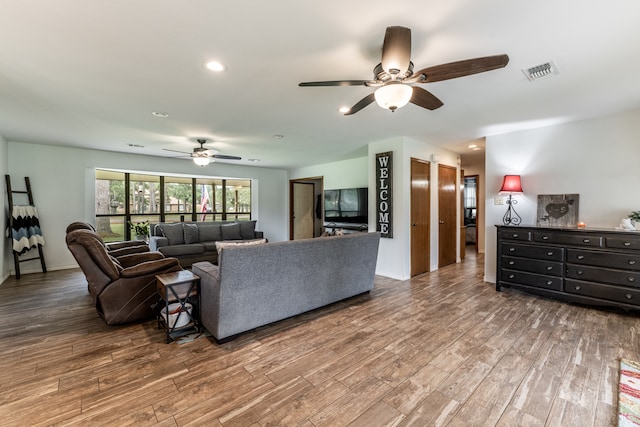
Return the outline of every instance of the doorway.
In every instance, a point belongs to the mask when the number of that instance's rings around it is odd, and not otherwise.
[[[430,163],[419,159],[411,158],[411,197],[410,201],[411,205],[411,277],[430,271],[430,235],[429,231],[430,213]]]
[[[290,181],[290,216],[289,220],[290,228],[290,240],[295,240],[311,238],[320,236],[323,230],[322,211],[323,177],[316,177],[314,178],[297,179]]]
[[[478,220],[480,216],[478,200],[479,188],[479,175],[464,176],[463,219],[465,235],[465,246],[473,247],[475,252],[478,252]]]
[[[438,210],[439,220],[439,260],[438,264],[439,268],[456,263],[456,252],[457,242],[456,238],[457,218],[456,206],[457,194],[456,188],[457,168],[444,165],[438,165],[438,198],[439,206]]]

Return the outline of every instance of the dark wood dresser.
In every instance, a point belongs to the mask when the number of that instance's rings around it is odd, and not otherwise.
[[[502,287],[512,287],[543,295],[583,304],[618,307],[625,309],[640,309],[640,232],[592,229],[497,226],[497,265],[496,290],[500,291]]]

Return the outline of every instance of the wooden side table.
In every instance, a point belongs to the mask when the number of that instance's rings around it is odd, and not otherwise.
[[[156,275],[157,285],[157,291],[164,305],[158,315],[158,327],[162,327],[163,323],[166,333],[166,341],[168,344],[171,340],[183,335],[193,329],[200,330],[199,322],[200,290],[199,291],[200,277],[187,270],[180,271]],[[170,323],[170,318],[169,305],[173,303],[179,304],[178,317],[172,326]],[[181,317],[187,315],[189,322],[184,325],[176,326]],[[186,305],[189,303],[192,307],[191,312],[189,312]]]

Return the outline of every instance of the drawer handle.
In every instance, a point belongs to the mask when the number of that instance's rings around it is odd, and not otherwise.
[[[630,265],[635,265],[636,263],[636,261],[634,260],[629,260],[628,263]]]
[[[577,258],[579,260],[583,260],[584,258],[584,256],[582,255],[578,255]]]
[[[513,235],[512,233],[512,238],[516,238],[520,235],[518,233],[514,233]]]
[[[551,271],[553,268],[553,266],[547,266],[546,269],[547,271]]]
[[[543,237],[542,235],[542,240],[548,240],[549,238],[549,236],[545,235]]]
[[[628,277],[628,281],[630,282],[634,282],[635,280],[635,278],[633,277]]]
[[[545,283],[548,285],[552,285],[553,283],[553,281],[549,280]]]
[[[628,300],[630,300],[634,297],[632,295],[627,293],[625,296]]]
[[[513,247],[510,247],[509,250],[509,252],[514,252],[517,250]]]
[[[515,277],[515,275],[514,274],[510,274],[509,277],[509,279],[514,279]]]
[[[553,251],[549,251],[548,253],[547,251],[547,256],[553,256],[554,252]]]
[[[577,275],[583,275],[584,273],[585,272],[581,270],[577,270]]]
[[[579,291],[580,289],[581,291],[581,286],[577,285],[576,286],[575,284],[574,289]]]
[[[515,263],[515,261],[509,261],[508,264],[510,265],[514,265]]]
[[[583,239],[583,242],[586,243],[590,243],[590,239]]]
[[[628,247],[631,246],[631,242],[624,242],[624,246]]]

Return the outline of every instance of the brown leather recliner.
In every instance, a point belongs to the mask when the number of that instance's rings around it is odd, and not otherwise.
[[[148,245],[146,242],[137,240],[117,242],[105,243],[100,236],[96,234],[110,255],[117,257],[130,254],[136,253],[149,252],[150,250]],[[72,223],[67,227],[66,232],[67,234],[72,231],[77,230],[89,230],[95,232],[95,228],[91,223],[77,221]]]
[[[94,231],[83,229],[69,231],[66,237],[67,245],[86,277],[88,284],[89,293],[93,296],[96,308],[98,312],[108,325],[115,325],[154,318],[154,313],[152,307],[159,299],[156,288],[156,275],[183,270],[176,258],[165,258],[159,252],[151,252],[126,255],[116,258],[109,254],[99,236]]]

